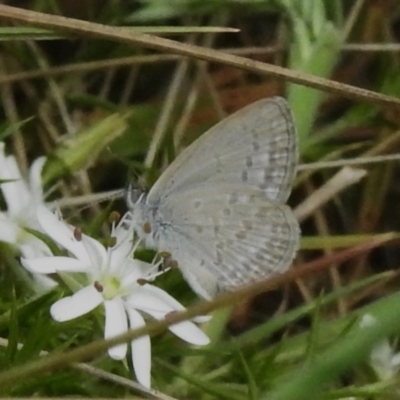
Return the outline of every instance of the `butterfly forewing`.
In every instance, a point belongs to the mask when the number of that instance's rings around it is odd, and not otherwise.
[[[150,203],[158,201],[160,197],[179,195],[180,190],[185,190],[188,186],[203,183],[222,184],[237,183],[256,188],[262,191],[267,199],[285,202],[289,195],[297,163],[297,144],[294,124],[290,109],[283,98],[275,97],[270,99],[263,99],[246,107],[217,124],[185,150],[171,165],[156,183],[150,192],[148,199]]]

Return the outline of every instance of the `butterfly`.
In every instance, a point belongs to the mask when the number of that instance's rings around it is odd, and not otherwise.
[[[186,148],[165,171],[147,194],[142,193],[138,198],[129,189],[126,194],[127,205],[130,210],[132,227],[147,246],[171,255],[187,282],[197,294],[206,299],[211,299],[217,294],[287,270],[291,264],[299,246],[300,231],[298,223],[290,208],[285,204],[290,194],[298,162],[298,144],[293,116],[286,100],[279,96],[260,100],[240,110],[217,124]]]

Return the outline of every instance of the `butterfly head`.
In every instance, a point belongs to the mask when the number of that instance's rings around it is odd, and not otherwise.
[[[144,203],[146,198],[146,194],[144,190],[140,187],[137,185],[131,183],[126,187],[125,192],[125,200],[127,205],[129,209],[133,211],[139,204],[143,204]]]

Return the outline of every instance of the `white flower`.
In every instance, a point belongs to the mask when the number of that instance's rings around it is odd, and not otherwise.
[[[373,369],[378,377],[382,381],[386,381],[392,379],[396,375],[400,368],[400,353],[395,353],[393,347],[390,345],[389,340],[385,339],[377,344],[372,350],[370,354],[370,364]],[[370,314],[364,314],[359,324],[361,328],[365,328],[373,325],[377,323],[376,319]]]
[[[132,235],[122,234],[123,230],[118,228],[113,232],[117,236],[117,243],[114,247],[106,249],[102,244],[67,225],[61,221],[45,207],[39,206],[37,210],[38,219],[44,231],[62,246],[70,252],[73,257],[46,257],[22,260],[23,265],[30,270],[38,273],[75,272],[83,273],[87,281],[84,287],[75,292],[72,296],[66,297],[56,302],[51,308],[51,316],[58,321],[67,321],[87,313],[103,303],[105,311],[105,338],[110,338],[125,332],[130,328],[139,328],[146,324],[141,312],[161,320],[171,312],[184,310],[184,307],[166,292],[148,283],[158,274],[158,267],[132,258],[134,247],[132,243]],[[131,350],[134,369],[138,382],[150,388],[151,352],[149,335],[131,341]],[[185,321],[169,327],[170,331],[187,342],[197,345],[209,344],[209,339],[193,322]],[[127,351],[127,344],[121,344],[107,350],[111,358],[119,360],[125,358]]]
[[[0,240],[16,246],[25,258],[37,257],[43,255],[51,255],[50,250],[46,244],[35,236],[27,232],[24,228],[29,228],[41,231],[36,215],[36,206],[40,204],[44,204],[42,187],[41,182],[41,172],[46,159],[45,157],[41,157],[35,160],[30,169],[29,180],[24,180],[18,167],[17,161],[14,156],[5,156],[4,143],[0,142],[0,180],[8,182],[1,183],[0,185],[7,207],[7,211],[0,212]]]

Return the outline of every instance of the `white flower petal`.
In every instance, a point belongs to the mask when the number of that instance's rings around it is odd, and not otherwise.
[[[169,326],[168,329],[177,336],[188,343],[196,345],[206,345],[210,343],[210,340],[206,334],[191,321],[183,321],[176,324]],[[167,316],[165,312],[153,310],[149,308],[145,311],[154,318],[158,320],[162,320]]]
[[[74,236],[73,230],[63,222],[58,219],[51,211],[44,206],[39,205],[37,208],[37,217],[41,226],[46,233],[54,240],[70,252],[79,259],[88,263],[89,265],[90,260],[85,248],[81,241],[77,241]]]
[[[124,288],[128,288],[133,285],[135,291],[138,285],[137,282],[139,278],[146,279],[150,270],[154,270],[154,266],[152,264],[135,259],[131,258],[124,262],[123,266],[125,271],[129,272],[126,273],[122,280],[122,284]]]
[[[376,318],[372,315],[368,313],[363,315],[359,323],[360,328],[365,328],[370,327],[376,324],[377,322]]]
[[[186,308],[179,302],[165,291],[157,287],[150,284],[147,284],[143,286],[145,290],[161,300],[164,303],[169,305],[171,309],[178,311],[184,311]]]
[[[100,267],[101,265],[108,264],[108,253],[105,247],[98,241],[94,239],[89,236],[82,234],[82,242],[91,261],[91,264]]]
[[[112,338],[121,334],[128,330],[127,318],[124,307],[123,302],[120,298],[115,298],[111,300],[104,301],[105,311],[105,339]],[[123,343],[116,346],[112,347],[108,349],[108,353],[110,357],[116,360],[120,360],[126,357],[127,349],[127,343]]]
[[[140,288],[132,295],[127,298],[127,303],[133,308],[141,310],[149,314],[154,318],[159,320],[164,319],[167,314],[173,311],[181,311],[183,307],[180,303],[177,302],[181,308],[177,310],[172,307],[170,303],[175,303],[170,301],[171,296],[169,296],[166,292],[151,285],[145,285]],[[204,345],[209,344],[210,341],[207,335],[193,323],[189,321],[184,321],[170,326],[169,330],[182,339],[189,343],[197,345]],[[162,297],[169,299],[168,303],[163,301],[158,297],[162,292]]]
[[[58,283],[51,278],[45,275],[39,274],[32,274],[33,278],[33,279],[37,285],[41,288],[48,290],[58,286]]]
[[[397,353],[392,356],[391,363],[392,367],[398,369],[400,365],[400,353]]]
[[[65,271],[66,272],[87,272],[87,265],[79,260],[67,257],[59,257],[46,257],[30,259],[25,258],[21,258],[21,262],[24,267],[30,271],[36,273],[48,274],[53,273]]]
[[[189,343],[196,345],[201,345],[201,346],[209,344],[210,340],[208,336],[199,328],[193,323],[189,321],[184,321],[177,324],[171,325],[168,329],[177,336],[183,340]]]
[[[392,365],[393,350],[388,340],[384,340],[377,344],[372,350],[370,354],[370,362],[372,367],[380,379],[385,380],[391,379],[395,374],[396,370]]]
[[[374,346],[370,356],[371,360],[375,360],[379,363],[381,364],[385,364],[389,365],[391,362],[391,360],[393,353],[392,347],[390,346],[389,341],[386,339]]]
[[[163,290],[150,284],[146,284],[134,290],[136,291],[126,299],[127,301],[133,308],[141,310],[150,314],[150,316],[152,311],[159,313],[162,312],[165,314],[175,311],[183,311],[187,309],[173,297]],[[198,316],[199,322],[206,322],[210,320],[211,316]]]
[[[100,293],[95,289],[93,284],[82,289],[71,296],[62,299],[52,305],[50,312],[53,318],[57,321],[61,322],[70,320],[76,318],[85,314],[89,312],[95,308],[102,303],[103,299]]]
[[[165,291],[157,287],[150,284],[146,284],[143,288],[150,292],[161,300],[165,303],[171,306],[171,308],[177,311],[183,311],[187,309],[179,302]],[[206,316],[196,316],[191,320],[197,323],[204,323],[209,321],[213,316],[204,315]]]
[[[121,242],[114,246],[111,250],[110,269],[116,270],[130,258],[134,248],[133,235],[129,238],[130,239],[126,238]]]
[[[5,157],[5,146],[4,142],[0,142],[0,168],[2,165],[2,163]]]
[[[165,302],[149,290],[147,290],[149,285],[147,284],[137,288],[133,294],[127,297],[126,301],[129,306],[135,309],[143,311],[151,315],[154,313],[158,315],[161,313],[164,315],[173,311],[176,311],[176,309],[166,302]]]
[[[83,234],[82,237],[82,243],[88,256],[90,260],[90,264],[92,265],[95,270],[99,272],[103,266],[107,265],[108,257],[107,251],[101,243],[94,239],[88,236]]]
[[[211,320],[212,316],[208,315],[200,315],[193,318],[192,317],[192,321],[198,324],[203,324],[209,322]]]
[[[42,180],[41,175],[43,167],[47,159],[43,156],[36,159],[32,164],[30,169],[29,180],[30,192],[36,204],[43,203],[43,199]]]
[[[49,247],[41,240],[35,236],[26,232],[25,235],[24,242],[18,246],[21,253],[24,258],[50,257],[53,255]]]
[[[150,337],[146,335],[132,341],[131,345],[132,359],[134,369],[136,377],[139,383],[145,387],[150,388],[151,384],[151,346]],[[127,311],[130,323],[130,328],[132,329],[139,328],[145,326],[145,322],[143,318],[140,313],[133,309],[127,307]]]
[[[12,244],[16,244],[17,242],[18,236],[20,229],[17,224],[11,220],[5,213],[1,212],[0,215],[0,227],[1,225],[0,234],[0,241]]]
[[[30,203],[31,197],[28,187],[25,181],[23,180],[15,158],[12,156],[5,156],[4,151],[4,146],[2,146],[2,150],[0,156],[0,179],[11,179],[15,181],[11,182],[7,182],[0,185],[5,200],[7,204],[8,211],[10,215],[14,216],[18,215],[21,210]]]

